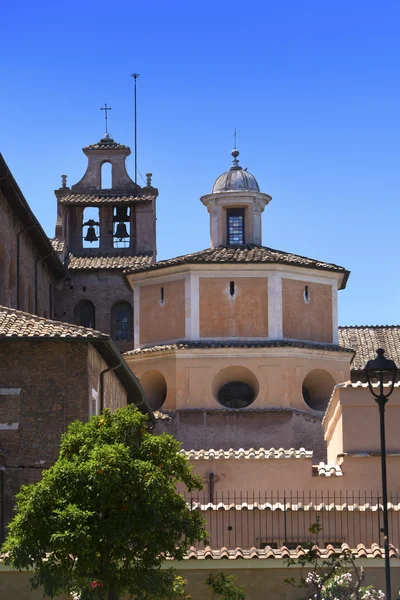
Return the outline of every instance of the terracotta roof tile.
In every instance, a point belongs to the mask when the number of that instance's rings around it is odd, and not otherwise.
[[[71,254],[69,254],[68,269],[72,270],[109,269],[122,270],[129,268],[132,270],[143,265],[151,264],[153,257],[148,255],[124,256],[111,254],[111,255],[100,254],[94,255],[78,256]]]
[[[109,149],[116,149],[129,150],[131,149],[127,146],[114,141],[111,137],[104,137],[98,142],[87,146],[83,148],[84,152],[86,150]]]
[[[270,263],[290,265],[335,272],[344,274],[346,280],[349,273],[342,267],[335,264],[318,261],[314,259],[277,250],[262,246],[248,244],[237,246],[220,246],[216,248],[208,248],[204,250],[189,254],[158,262],[151,267],[152,270],[183,264],[212,263],[231,263],[266,264]]]
[[[57,252],[63,252],[64,250],[65,244],[64,240],[57,238],[51,238],[50,241],[52,245],[54,250]]]
[[[226,450],[221,449],[217,450],[212,449],[206,450],[180,450],[180,454],[191,460],[236,459],[279,459],[302,458],[311,459],[313,455],[313,451],[306,451],[303,447],[297,450],[293,448],[289,449],[277,449],[273,448],[267,449],[261,448],[256,450],[252,448],[245,450],[241,448],[237,450],[232,449]]]
[[[285,559],[290,558],[295,559],[305,555],[307,551],[299,545],[296,550],[289,550],[285,545],[275,550],[269,546],[262,549],[253,547],[248,549],[244,549],[239,547],[235,549],[229,549],[225,547],[217,548],[212,548],[207,546],[203,549],[191,547],[185,557],[185,560],[226,559],[230,560],[245,559]],[[360,543],[355,549],[350,547],[346,544],[342,544],[339,548],[329,545],[325,548],[316,548],[320,558],[325,559],[337,553],[346,553],[351,552],[354,558],[365,558],[369,559],[378,558],[384,558],[384,550],[376,543],[369,548]],[[389,551],[390,558],[400,558],[398,550],[391,544]]]
[[[383,511],[383,506],[381,503],[377,504],[367,503],[362,504],[352,503],[344,503],[340,504],[332,502],[293,502],[289,501],[285,502],[259,502],[261,501],[248,502],[244,501],[240,502],[222,502],[214,503],[198,500],[191,500],[186,503],[192,510],[207,511],[225,511],[268,510],[275,511],[312,512],[372,512]],[[388,510],[395,512],[400,512],[400,503],[392,503],[388,502]]]
[[[278,340],[248,341],[244,340],[242,341],[229,341],[225,342],[221,341],[197,341],[193,342],[189,341],[179,341],[169,344],[163,344],[143,348],[139,348],[126,352],[125,355],[129,355],[144,354],[172,350],[200,349],[221,348],[256,348],[283,347],[302,348],[331,351],[346,352],[353,352],[352,348],[347,348],[333,344],[321,344],[310,342],[291,340]],[[137,270],[141,270],[140,266]]]
[[[103,193],[105,194],[99,193],[94,194],[72,193],[60,197],[59,202],[62,204],[75,205],[90,204],[88,205],[125,204],[131,204],[144,202],[153,200],[156,196],[156,194],[145,194],[141,195],[125,194],[111,194]]]
[[[78,339],[101,339],[108,340],[109,336],[98,331],[91,329],[63,322],[55,321],[6,307],[0,305],[0,339],[30,339],[35,338],[48,339],[55,338]]]
[[[386,350],[386,356],[395,361],[398,366],[400,363],[400,325],[387,325],[385,326],[355,326],[339,327],[338,332],[340,346],[355,348],[356,354],[351,366],[353,370],[363,370],[367,361],[376,357],[376,349],[383,348]]]

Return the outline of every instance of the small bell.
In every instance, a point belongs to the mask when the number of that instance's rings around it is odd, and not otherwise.
[[[87,232],[87,233],[84,239],[86,242],[90,242],[91,243],[97,241],[98,241],[98,237],[96,234],[94,226],[89,226]]]
[[[128,210],[126,206],[117,206],[115,215],[113,219],[114,222],[122,223],[123,222],[127,222],[129,221]]]
[[[118,223],[117,226],[114,236],[114,238],[116,238],[120,241],[125,238],[129,238],[129,235],[127,231],[125,223]]]

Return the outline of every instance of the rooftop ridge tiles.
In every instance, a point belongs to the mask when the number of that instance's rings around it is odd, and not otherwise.
[[[266,449],[262,447],[258,449],[251,448],[246,450],[242,448],[236,450],[232,448],[226,450],[222,449],[194,450],[189,450],[181,449],[179,453],[189,459],[198,460],[221,459],[258,459],[262,458],[266,459],[295,458],[304,458],[311,459],[313,455],[313,450],[308,451],[303,448],[297,449],[292,448],[288,449],[279,448],[279,449],[274,448]]]

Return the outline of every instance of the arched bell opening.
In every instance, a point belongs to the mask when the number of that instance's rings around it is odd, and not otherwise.
[[[131,231],[130,224],[131,211],[130,207],[124,205],[120,205],[115,207],[113,211],[113,248],[128,248],[130,245],[130,235]]]
[[[82,230],[82,242],[84,248],[100,248],[100,222],[99,209],[95,207],[91,206],[84,209],[83,215]]]

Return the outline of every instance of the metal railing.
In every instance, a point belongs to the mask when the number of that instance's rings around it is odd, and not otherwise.
[[[307,542],[312,542],[324,547],[330,544],[338,548],[344,543],[355,549],[360,543],[370,548],[373,543],[383,544],[383,511],[382,498],[378,492],[366,491],[308,492],[223,492],[213,494],[212,502],[207,494],[201,493],[186,496],[186,501],[192,510],[198,510],[204,515],[206,522],[207,539],[197,546],[225,547],[229,549],[254,547],[259,548],[270,546],[275,549],[284,546],[292,549]],[[400,540],[400,492],[391,492],[388,498],[390,543],[398,548]],[[321,532],[312,535],[309,530],[317,521],[321,527]]]

